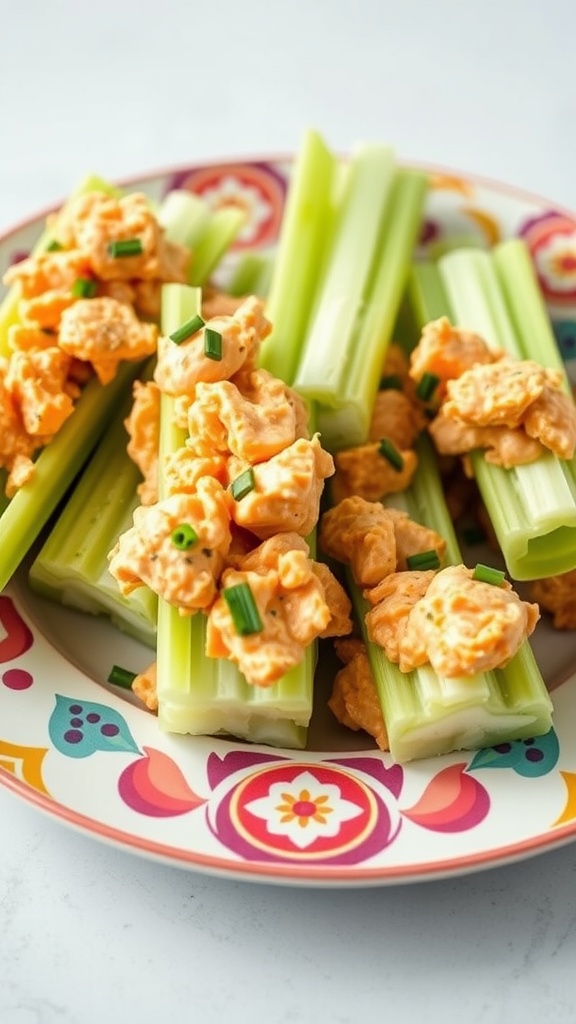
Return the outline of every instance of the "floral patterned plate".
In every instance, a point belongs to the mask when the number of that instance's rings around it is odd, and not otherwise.
[[[544,738],[400,766],[333,722],[319,695],[308,751],[279,750],[220,739],[168,736],[158,730],[155,718],[104,683],[112,663],[144,666],[150,655],[101,620],[64,610],[30,593],[22,569],[0,599],[0,783],[37,807],[95,837],[164,862],[231,877],[317,886],[391,884],[458,874],[509,862],[576,839],[576,678],[568,679],[575,662],[576,639],[569,633],[554,635],[545,617],[536,630],[535,649],[555,702],[555,729]],[[422,251],[438,250],[457,241],[489,246],[504,236],[522,235],[530,247],[570,375],[576,383],[576,219],[546,201],[482,180],[429,169],[430,190],[420,243]],[[273,249],[281,218],[290,159],[266,159],[160,172],[125,184],[142,189],[158,199],[175,186],[201,194],[211,205],[242,204],[248,211],[247,225],[222,270],[224,277],[242,249]],[[29,251],[41,230],[43,215],[11,231],[0,242],[0,270]]]

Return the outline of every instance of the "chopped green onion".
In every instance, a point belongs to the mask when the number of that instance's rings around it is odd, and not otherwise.
[[[407,556],[406,563],[409,570],[418,570],[422,571],[431,569],[435,570],[440,568],[440,560],[437,552],[434,548],[426,551]]]
[[[237,501],[239,501],[254,489],[255,485],[254,470],[250,467],[233,480],[230,487],[233,498]]]
[[[53,240],[49,241],[45,248],[45,252],[54,252],[61,251],[64,247],[56,239],[51,239]]]
[[[206,328],[204,336],[204,353],[206,357],[219,362],[222,358],[222,337],[221,333],[210,328]]]
[[[496,586],[501,586],[505,578],[505,572],[501,570],[498,570],[478,562],[473,573],[473,579],[482,582]]]
[[[418,398],[425,402],[430,400],[439,383],[440,379],[437,375],[430,372],[425,372],[418,384],[416,390],[416,394]]]
[[[112,241],[108,245],[107,250],[109,255],[116,259],[141,255],[143,251],[143,246],[140,238],[132,238]]]
[[[72,286],[71,291],[73,296],[79,298],[91,298],[96,294],[97,284],[93,279],[80,277],[75,280]]]
[[[379,390],[402,390],[402,381],[399,375],[395,374],[392,374],[381,377],[379,385]]]
[[[112,684],[127,689],[131,689],[132,684],[137,675],[138,674],[114,664],[108,676],[107,681]]]
[[[179,550],[186,551],[190,549],[198,540],[198,534],[190,524],[183,523],[174,529],[171,535],[172,544]]]
[[[199,331],[204,326],[205,322],[200,315],[195,315],[175,331],[169,335],[170,339],[176,344],[180,344]]]
[[[231,614],[237,633],[241,636],[246,636],[261,632],[264,627],[252,592],[248,583],[244,582],[225,588],[222,592]]]
[[[401,454],[391,440],[385,438],[380,442],[379,449],[379,453],[390,463],[393,468],[399,472],[404,468],[404,460]]]

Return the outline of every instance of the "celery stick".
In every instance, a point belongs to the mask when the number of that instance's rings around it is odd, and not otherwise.
[[[550,453],[529,464],[506,470],[486,463],[481,451],[471,454],[474,473],[510,574],[516,580],[527,580],[566,572],[576,568],[576,458],[563,460]],[[505,249],[500,251],[499,262],[492,253],[473,250],[462,250],[445,256],[438,264],[454,322],[481,334],[489,344],[503,349],[520,358],[542,358],[548,366],[548,353],[557,366],[557,357],[552,352],[548,323],[540,313],[533,322],[529,319],[532,310],[538,310],[535,278],[523,273],[517,279],[513,272],[518,265],[512,257],[512,273]],[[510,315],[507,296],[515,283],[522,285],[522,291],[516,291],[514,302],[515,319]],[[501,279],[503,265],[508,291],[503,290]],[[515,323],[522,326],[522,341]],[[520,312],[526,302],[526,313]],[[538,339],[532,340],[538,330]]]
[[[315,299],[316,291],[333,225],[335,183],[337,175],[337,161],[317,132],[308,131],[304,136],[292,171],[270,285],[266,309],[266,313],[272,324],[273,330],[262,351],[260,364],[271,373],[288,383],[292,383]]]
[[[340,392],[349,372],[350,361],[359,319],[367,299],[367,291],[379,243],[380,229],[386,206],[391,196],[395,173],[394,157],[389,147],[368,144],[356,150],[351,159],[334,238],[322,286],[312,318],[294,380],[294,386],[302,395],[324,405],[337,405]]]
[[[185,190],[174,189],[164,197],[157,213],[157,218],[165,231],[165,236],[169,241],[181,244],[189,248],[196,246],[203,234],[207,230],[211,216],[211,211],[207,204],[198,196]]]
[[[103,387],[95,378],[85,388],[72,415],[63,425],[51,442],[42,450],[36,461],[33,478],[18,490],[0,517],[0,591],[5,586],[69,487],[99,439],[109,418],[133,380],[138,369],[138,363],[125,363],[111,382]]]
[[[440,678],[428,664],[408,673],[402,673],[396,665],[389,661],[382,648],[368,640],[364,619],[369,606],[356,585],[351,580],[350,589],[357,616],[361,622],[370,662],[385,720],[393,759],[398,762],[438,755],[461,749],[475,749],[507,741],[545,734],[552,726],[552,704],[529,644],[525,643],[505,668],[462,678]],[[424,437],[419,444],[419,467],[410,489],[387,500],[386,504],[403,509],[413,518],[436,530],[447,541],[446,564],[460,564],[461,556],[451,520],[446,506],[441,483],[431,445]]]
[[[564,363],[556,341],[547,307],[546,307],[528,248],[522,239],[516,238],[498,244],[493,250],[493,259],[509,312],[514,325],[523,358],[531,358],[544,365],[562,371],[566,392],[571,393]]]
[[[209,223],[205,232],[201,234],[194,248],[191,261],[188,278],[189,285],[200,286],[206,282],[217,266],[223,255],[229,248],[238,235],[246,221],[246,215],[244,211],[237,208],[229,207],[217,210],[211,213]]]
[[[178,672],[164,679],[158,713],[159,725],[169,732],[197,735],[232,735],[255,742],[300,749],[304,748],[311,709],[311,687],[301,685],[304,670],[308,681],[313,678],[312,647],[306,651],[306,665],[294,668],[272,687],[264,688],[250,685],[232,662],[221,659],[212,659],[204,656],[206,619],[204,615],[198,614],[188,621],[190,636],[184,654],[188,675]]]
[[[413,250],[418,234],[426,188],[426,177],[418,172],[402,170],[396,176],[385,210],[372,278],[370,282],[363,309],[358,311],[358,322],[354,330],[354,338],[333,397],[328,406],[321,404],[318,410],[318,422],[324,445],[332,451],[364,442],[368,434],[370,418],[382,370],[385,355],[397,317],[409,270]]]
[[[136,487],[141,478],[139,471],[126,452],[127,434],[123,424],[133,399],[130,395],[107,430],[29,571],[29,582],[32,588],[43,596],[78,610],[93,614],[107,614],[114,625],[149,646],[156,647],[157,598],[148,588],[140,587],[127,597],[121,594],[116,582],[109,573],[107,556],[119,536],[132,525],[132,513],[137,504]]]
[[[227,288],[229,294],[239,297],[249,295],[257,295],[264,298],[269,292],[273,261],[270,253],[248,252],[239,258]]]

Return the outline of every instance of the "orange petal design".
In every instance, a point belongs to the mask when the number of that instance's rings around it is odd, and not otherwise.
[[[48,748],[29,747],[13,744],[0,739],[0,766],[28,785],[40,792],[50,796],[49,792],[44,783],[42,775],[42,764]]]
[[[500,226],[493,216],[482,210],[468,206],[463,206],[462,211],[479,226],[486,238],[489,245],[494,245],[500,241],[501,235]]]
[[[444,832],[453,832],[464,831],[480,823],[488,812],[490,804],[488,793],[474,777],[465,773],[467,763],[457,763],[438,772],[429,782],[420,798],[414,806],[402,811],[403,815],[416,824],[433,831]]]
[[[474,187],[470,182],[458,176],[454,175],[444,174],[440,172],[436,172],[429,175],[429,187],[432,189],[453,191],[465,196],[469,197],[474,194]]]
[[[191,789],[177,764],[166,753],[150,747],[143,747],[145,756],[127,766],[121,774],[118,785],[120,796],[131,809],[145,815],[156,817],[169,817],[187,813],[207,802]]]
[[[559,771],[562,777],[566,786],[567,793],[566,802],[564,809],[558,818],[553,823],[553,827],[570,822],[576,819],[576,774],[571,772],[563,771]]]

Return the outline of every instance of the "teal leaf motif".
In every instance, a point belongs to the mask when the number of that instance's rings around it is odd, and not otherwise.
[[[89,756],[96,751],[108,751],[140,753],[123,716],[113,709],[103,704],[57,695],[55,708],[50,718],[48,729],[50,738],[54,746],[64,755],[75,758],[83,758]]]
[[[510,768],[518,774],[525,777],[534,778],[544,776],[554,769],[559,757],[559,744],[555,730],[551,729],[548,733],[542,736],[527,739],[501,743],[493,747],[484,748],[477,752],[466,771],[470,771],[482,768]]]

